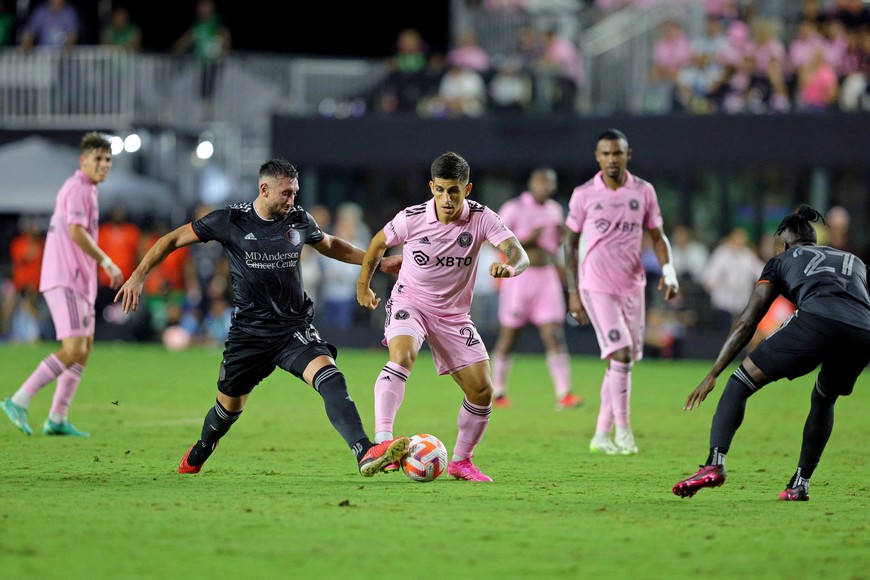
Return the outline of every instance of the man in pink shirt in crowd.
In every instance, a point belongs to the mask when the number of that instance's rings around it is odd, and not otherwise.
[[[601,399],[595,434],[590,443],[592,453],[631,455],[638,451],[630,421],[631,368],[634,362],[642,359],[645,327],[645,309],[644,294],[646,279],[642,261],[643,230],[649,231],[656,257],[663,270],[657,289],[665,289],[665,299],[670,300],[680,291],[672,259],[670,244],[663,230],[663,222],[655,190],[651,184],[629,173],[626,168],[632,152],[625,135],[617,129],[608,129],[598,137],[595,154],[600,170],[592,179],[574,189],[569,202],[565,242],[566,270],[569,286],[569,314],[582,325],[592,322],[603,358],[608,362],[601,388]],[[585,253],[581,264],[579,247],[580,233],[584,234]],[[615,442],[610,436],[615,421]]]
[[[123,280],[121,271],[97,244],[99,214],[97,185],[106,179],[112,167],[111,144],[105,136],[97,132],[89,132],[83,136],[80,145],[79,168],[59,189],[46,240],[39,288],[49,308],[61,348],[43,359],[14,395],[4,400],[0,404],[12,422],[25,434],[32,435],[32,430],[28,423],[28,406],[38,391],[52,381],[57,383],[49,415],[43,426],[43,432],[48,435],[87,437],[88,433],[78,430],[68,421],[68,410],[93,347],[95,327],[95,303],[97,292],[97,264],[108,275],[112,289],[119,287]]]
[[[481,246],[488,241],[505,255],[507,262],[495,261],[489,266],[489,274],[496,278],[509,278],[521,274],[529,264],[529,257],[514,234],[491,209],[467,198],[472,188],[469,163],[455,152],[445,152],[431,164],[430,201],[403,209],[373,237],[364,258],[357,284],[357,298],[361,306],[373,310],[381,302],[370,287],[372,276],[388,247],[402,245],[403,264],[386,306],[385,343],[389,349],[389,360],[380,373],[374,386],[376,442],[392,439],[394,420],[404,397],[405,386],[424,341],[428,340],[438,375],[450,374],[464,393],[457,420],[458,434],[447,473],[455,478],[478,482],[493,481],[472,463],[474,449],[482,439],[489,422],[493,395],[488,352],[470,316],[475,277]],[[385,469],[398,469],[395,464]]]
[[[529,323],[537,327],[546,352],[546,359],[556,394],[556,406],[557,410],[579,407],[584,399],[572,393],[570,363],[564,330],[566,311],[561,268],[556,259],[563,236],[564,211],[561,205],[551,198],[557,188],[557,173],[550,167],[541,167],[533,170],[528,180],[528,189],[519,196],[504,203],[498,212],[506,226],[514,232],[529,256],[530,264],[522,279],[504,279],[500,285],[499,308],[500,333],[493,349],[492,367],[496,406],[505,407],[511,405],[507,395],[507,381],[512,364],[512,354],[523,328]]]

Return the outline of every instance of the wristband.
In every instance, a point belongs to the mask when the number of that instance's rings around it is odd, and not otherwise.
[[[515,277],[516,273],[515,274],[515,269],[513,266],[506,264],[503,266],[508,270],[510,275],[509,277]]]
[[[678,286],[678,282],[674,266],[670,263],[662,265],[662,274],[666,285],[673,286]]]
[[[106,268],[113,263],[110,257],[106,255],[100,263],[100,267],[105,269]]]

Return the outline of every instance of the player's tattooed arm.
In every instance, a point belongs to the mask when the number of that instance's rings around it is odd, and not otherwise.
[[[503,241],[497,246],[506,259],[505,262],[494,262],[490,267],[490,275],[497,278],[502,277],[510,277],[519,275],[529,266],[529,259],[525,250],[516,237],[513,236]]]

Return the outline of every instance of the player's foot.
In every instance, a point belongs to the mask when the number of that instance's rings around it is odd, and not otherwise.
[[[204,462],[197,465],[191,465],[188,461],[190,454],[198,443],[191,446],[180,461],[178,469],[178,474],[195,474],[200,472],[204,464]],[[218,447],[216,443],[214,448]]]
[[[701,489],[707,487],[717,487],[722,485],[726,479],[726,470],[724,465],[706,465],[701,467],[699,471],[690,477],[680,481],[674,485],[672,492],[681,497],[692,497]]]
[[[619,454],[619,450],[615,443],[610,438],[608,434],[596,434],[591,441],[589,448],[591,453],[596,454],[615,455]]]
[[[81,431],[75,427],[68,421],[64,421],[60,423],[55,423],[48,419],[47,419],[43,425],[42,430],[44,434],[52,436],[63,436],[80,437],[85,438],[90,436],[88,432]]]
[[[398,471],[400,468],[400,464],[397,462],[392,462],[385,465],[381,468],[381,472],[386,473],[390,473]]]
[[[12,423],[26,435],[32,435],[32,430],[28,423],[28,413],[27,409],[16,404],[9,398],[5,398],[0,404]]]
[[[511,402],[509,398],[505,395],[499,395],[493,398],[493,406],[503,408],[507,408],[511,406]]]
[[[808,487],[801,487],[794,488],[787,488],[780,493],[780,499],[786,501],[809,501]]]
[[[461,479],[478,482],[493,482],[492,478],[484,474],[472,463],[471,458],[449,462],[448,470],[448,474],[457,479]]]
[[[583,405],[584,401],[583,397],[576,395],[572,393],[568,393],[568,394],[558,400],[556,404],[556,410],[562,410],[566,409],[577,408]]]
[[[372,477],[386,466],[392,463],[396,463],[407,453],[410,443],[409,437],[397,437],[372,446],[366,453],[359,463],[359,472],[365,477]]]
[[[639,453],[632,431],[628,429],[624,431],[617,430],[615,438],[615,444],[620,455],[631,455]]]

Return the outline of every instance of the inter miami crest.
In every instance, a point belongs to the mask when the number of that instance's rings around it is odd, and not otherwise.
[[[462,232],[459,236],[457,241],[460,247],[465,248],[469,247],[472,243],[474,237],[468,232]]]
[[[394,317],[397,320],[404,320],[408,319],[410,315],[409,315],[408,311],[404,310],[399,310],[395,312]]]
[[[634,211],[638,210],[640,206],[640,205],[639,201],[635,199],[631,199],[629,202],[629,208]]]
[[[620,334],[619,330],[615,329],[613,329],[608,332],[608,338],[611,342],[615,342],[619,340],[621,335]]]

